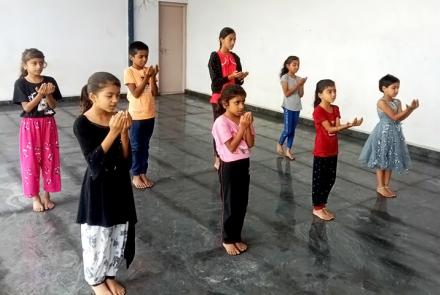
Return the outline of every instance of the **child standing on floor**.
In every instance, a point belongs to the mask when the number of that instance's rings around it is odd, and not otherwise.
[[[282,106],[284,113],[284,127],[277,145],[277,153],[282,156],[285,156],[291,160],[295,160],[295,157],[291,150],[294,140],[295,130],[299,120],[299,115],[302,108],[301,99],[304,94],[304,84],[308,78],[302,78],[295,75],[299,69],[300,63],[298,56],[289,56],[285,61],[281,70],[280,75],[281,86],[284,94],[284,98]],[[283,149],[283,145],[287,138],[286,150]]]
[[[223,246],[229,255],[237,255],[247,250],[247,245],[241,240],[241,233],[247,209],[250,178],[249,169],[249,164],[250,150],[254,145],[255,132],[253,125],[253,116],[251,112],[245,112],[245,101],[246,93],[240,85],[229,85],[225,87],[219,100],[219,105],[224,113],[218,117],[213,124],[212,132],[220,159],[219,174],[221,189],[221,195],[223,203],[222,224],[222,232]]]
[[[81,224],[81,238],[83,251],[84,273],[86,281],[97,295],[104,294],[126,294],[125,288],[114,278],[124,257],[127,262],[127,268],[133,259],[135,250],[134,237],[134,227],[137,220],[129,171],[131,162],[129,131],[132,122],[128,111],[117,111],[117,106],[120,94],[120,81],[110,73],[102,72],[96,72],[89,79],[87,85],[83,87],[81,94],[81,114],[74,122],[73,131],[79,143],[87,164],[87,169],[83,180],[77,218],[77,223]]]
[[[332,80],[326,79],[318,82],[316,86],[313,117],[316,133],[314,151],[312,187],[313,214],[323,220],[328,221],[334,219],[334,214],[327,210],[326,206],[329,194],[335,182],[336,174],[338,151],[338,140],[337,133],[342,130],[361,125],[363,118],[355,119],[351,122],[344,124],[340,124],[340,114],[338,106],[331,104],[335,101],[336,95],[336,91],[335,84]]]
[[[419,101],[415,98],[403,111],[400,100],[396,99],[400,85],[399,79],[391,75],[386,75],[379,80],[379,90],[385,95],[377,101],[377,109],[380,120],[371,133],[366,142],[363,148],[359,158],[363,164],[370,168],[376,169],[377,186],[376,191],[379,196],[389,198],[396,197],[396,193],[389,187],[392,173],[393,170],[400,173],[409,168],[410,162],[410,157],[403,133],[401,127],[401,122],[409,116],[419,105]]]
[[[132,125],[130,129],[130,135],[132,154],[132,165],[131,169],[133,177],[132,183],[135,188],[141,190],[152,187],[155,184],[146,176],[148,168],[149,150],[149,144],[153,132],[155,121],[155,98],[158,94],[158,90],[156,77],[159,71],[159,66],[145,66],[148,60],[149,50],[148,46],[144,42],[136,41],[129,45],[129,57],[132,65],[124,71],[124,84],[128,87],[127,97],[129,104],[129,112],[132,118]]]
[[[227,85],[237,84],[242,85],[244,80],[247,76],[249,72],[243,72],[240,58],[232,50],[236,41],[236,36],[235,32],[232,28],[226,27],[221,30],[219,35],[220,49],[217,51],[211,53],[208,65],[211,81],[211,85],[212,95],[210,101],[213,111],[214,120],[221,115],[222,110],[218,108],[218,101],[223,88]],[[215,164],[214,165],[215,169],[219,169],[220,160],[216,149],[216,145],[214,141]]]
[[[40,50],[33,48],[25,50],[22,55],[21,74],[19,79],[15,82],[14,86],[13,103],[21,105],[23,109],[19,135],[20,139],[20,156],[22,180],[22,184],[25,197],[29,198],[33,198],[33,211],[38,212],[53,209],[55,204],[50,197],[50,193],[61,191],[61,179],[58,134],[56,122],[54,117],[56,104],[62,97],[56,81],[52,77],[40,75],[46,66],[45,57]],[[42,174],[43,180],[43,187],[45,192],[42,198],[40,196],[40,173]]]

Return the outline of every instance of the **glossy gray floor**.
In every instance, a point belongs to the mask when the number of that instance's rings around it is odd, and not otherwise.
[[[440,219],[438,214],[440,206],[440,167],[416,161],[408,174],[395,177],[393,183],[399,198],[390,200],[378,199],[375,193],[375,176],[373,172],[361,168],[357,160],[362,143],[348,139],[341,139],[337,181],[329,199],[329,207],[338,215],[334,222],[323,223],[313,219],[311,213],[311,172],[314,131],[302,125],[297,130],[295,148],[297,160],[290,162],[276,156],[274,150],[282,122],[260,117],[256,118],[257,139],[251,162],[250,200],[243,235],[250,245],[249,251],[237,257],[228,257],[220,246],[220,213],[221,207],[217,174],[212,167],[210,126],[212,109],[208,103],[183,95],[160,97],[158,104],[158,116],[151,144],[150,177],[157,182],[154,189],[134,192],[139,220],[137,227],[136,256],[131,269],[120,269],[120,278],[128,289],[128,294],[440,294]],[[18,106],[4,106],[0,108],[0,181],[2,185],[0,209],[0,294],[91,294],[83,278],[79,226],[74,223],[80,186],[85,168],[85,163],[72,132],[72,123],[78,113],[77,103],[63,103],[57,111],[62,159],[63,191],[53,196],[58,205],[54,210],[40,214],[31,212],[31,203],[22,197],[18,156]]]

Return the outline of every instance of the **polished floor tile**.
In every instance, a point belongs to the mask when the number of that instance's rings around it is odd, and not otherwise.
[[[120,269],[119,276],[131,294],[401,294],[440,294],[440,221],[436,213],[440,205],[440,167],[415,160],[412,171],[393,177],[393,185],[398,192],[398,198],[389,200],[376,198],[374,172],[361,167],[357,160],[363,143],[351,138],[341,138],[337,180],[329,200],[329,207],[338,215],[335,221],[324,223],[311,216],[311,177],[314,130],[306,126],[298,126],[295,141],[296,161],[278,158],[274,151],[282,123],[267,117],[255,117],[257,136],[251,162],[250,201],[242,235],[250,244],[248,252],[236,257],[227,257],[220,245],[220,204],[218,177],[212,166],[211,105],[188,95],[159,96],[157,121],[151,143],[150,176],[157,184],[151,190],[134,192],[139,221],[137,225],[136,256],[131,269]],[[40,214],[31,212],[31,203],[22,197],[18,156],[18,106],[0,106],[0,181],[2,185],[0,209],[0,294],[91,294],[83,276],[79,226],[74,223],[85,163],[72,131],[72,124],[79,110],[76,102],[64,102],[57,110],[62,159],[62,192],[54,195],[57,206],[54,210]]]

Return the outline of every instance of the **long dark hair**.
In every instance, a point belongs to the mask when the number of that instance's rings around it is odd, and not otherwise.
[[[219,35],[219,45],[221,50],[221,41],[220,39],[223,39],[227,37],[227,36],[231,34],[235,34],[235,32],[232,28],[228,27],[224,27],[220,32]]]
[[[396,83],[400,83],[400,80],[396,77],[390,74],[387,74],[379,80],[379,89],[382,93],[383,91],[382,87],[387,87],[391,85],[392,84]]]
[[[237,96],[246,98],[246,93],[245,91],[240,85],[236,84],[231,84],[233,85],[228,85],[223,89],[217,105],[218,111],[221,114],[225,114],[226,110],[223,105],[224,104],[228,104],[230,100]]]
[[[113,85],[121,88],[121,84],[118,78],[112,74],[107,72],[96,72],[90,76],[88,80],[86,85],[82,88],[81,92],[80,101],[80,109],[82,114],[83,114],[92,107],[93,103],[89,97],[90,93],[98,94],[103,88]]]
[[[316,107],[320,104],[321,100],[321,99],[318,95],[318,94],[323,92],[326,88],[331,87],[335,87],[335,82],[329,79],[322,79],[324,80],[320,80],[316,85],[315,95],[314,106],[315,107]]]
[[[45,57],[41,50],[39,50],[35,48],[28,48],[30,49],[25,49],[22,54],[20,72],[20,76],[21,78],[27,76],[28,74],[27,70],[24,67],[24,66],[30,59],[37,58],[42,58],[44,61]],[[46,67],[47,63],[45,61],[44,63],[44,67]]]
[[[295,56],[289,56],[284,62],[280,72],[280,79],[284,74],[288,73],[288,71],[287,67],[291,62],[296,60],[299,61],[299,57]]]

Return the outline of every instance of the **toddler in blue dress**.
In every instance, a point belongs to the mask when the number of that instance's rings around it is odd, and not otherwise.
[[[377,195],[389,198],[396,197],[396,193],[389,187],[392,171],[401,172],[408,169],[411,163],[409,153],[401,127],[401,121],[407,118],[419,105],[419,101],[415,98],[403,111],[400,100],[396,99],[400,86],[400,82],[398,78],[388,74],[379,80],[379,89],[385,95],[377,101],[377,109],[380,120],[373,130],[365,143],[359,158],[362,163],[368,167],[376,169],[377,185]]]

